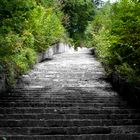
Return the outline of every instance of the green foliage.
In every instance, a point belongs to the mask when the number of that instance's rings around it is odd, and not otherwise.
[[[90,46],[94,46],[101,61],[102,61],[110,66],[112,70],[116,70],[122,75],[130,80],[140,81],[140,38],[139,40],[140,32],[140,3],[136,1],[132,0],[121,0],[121,1],[114,4],[106,3],[106,5],[102,8],[98,10],[97,9],[96,15],[94,21],[92,21],[88,27],[86,32],[85,33],[87,36],[87,43],[90,43]]]
[[[26,22],[26,31],[27,29],[29,33],[33,34],[35,41],[35,46],[38,51],[42,51],[46,49],[49,45],[59,41],[62,36],[63,36],[65,32],[64,28],[61,23],[61,21],[55,12],[54,13],[52,8],[48,8],[47,11],[44,7],[40,6],[38,6],[31,11],[30,10],[28,22]]]
[[[73,40],[76,46],[82,45],[81,44],[84,38],[84,32],[88,23],[88,22],[92,20],[94,15],[94,5],[92,0],[63,0],[62,4],[63,6],[63,8],[62,9],[65,14],[65,18],[64,23],[65,27],[67,30],[70,36]]]
[[[65,29],[64,28],[61,21],[63,15],[58,6],[61,4],[55,0],[2,0],[4,1],[0,1],[0,16],[1,20],[0,25],[0,71],[4,71],[7,76],[7,83],[10,85],[15,83],[14,79],[15,79],[20,75],[24,73],[34,64],[36,60],[37,52],[41,52],[41,51],[45,50],[51,45],[58,42],[66,37]]]

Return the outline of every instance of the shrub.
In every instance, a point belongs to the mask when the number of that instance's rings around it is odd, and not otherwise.
[[[92,23],[91,22],[88,28],[87,27],[87,31],[89,42],[93,42],[92,43],[91,45],[95,47],[97,51],[97,53],[101,61],[107,64],[111,67],[112,71],[116,70],[117,71],[123,76],[130,80],[136,81],[140,81],[140,49],[140,42],[139,38],[140,34],[140,4],[138,1],[130,0],[120,0],[122,1],[113,4],[107,3],[100,9],[96,12],[96,14],[95,18]],[[88,29],[89,27],[91,30]]]
[[[63,15],[58,6],[59,4],[57,0],[14,0],[16,1],[8,0],[2,0],[4,1],[0,1],[0,14],[1,18],[0,27],[0,71],[4,71],[7,77],[6,79],[8,84],[10,85],[15,83],[15,79],[19,76],[27,71],[36,61],[37,53],[46,50],[49,46],[62,40],[67,37],[66,36],[65,30],[61,22],[62,18],[62,14]],[[54,6],[51,2],[55,3]]]
[[[81,46],[79,45],[83,44],[83,41],[85,38],[84,34],[87,24],[88,26],[88,22],[92,20],[94,15],[94,5],[92,0],[63,0],[62,3],[62,9],[65,15],[64,22],[65,20],[64,25],[70,37],[72,38],[75,45],[76,46]]]

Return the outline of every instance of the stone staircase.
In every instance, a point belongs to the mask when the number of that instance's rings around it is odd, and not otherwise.
[[[140,140],[140,110],[138,107],[131,105],[124,99],[115,92],[112,89],[110,84],[106,82],[104,71],[100,64],[90,53],[88,49],[84,49],[77,52],[60,54],[55,56],[53,60],[37,64],[33,70],[22,76],[21,80],[15,88],[8,93],[1,94],[0,99],[0,140]]]

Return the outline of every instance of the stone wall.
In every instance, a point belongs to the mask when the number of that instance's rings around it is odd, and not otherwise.
[[[60,44],[56,44],[48,48],[45,52],[41,53],[38,54],[38,59],[37,57],[36,63],[43,62],[41,61],[52,59],[54,58],[52,57],[56,54],[67,52],[70,50],[72,50],[72,46],[71,48],[69,45],[62,43],[58,43]],[[0,93],[5,92],[7,90],[7,86],[5,80],[5,74],[0,74]]]
[[[53,59],[53,57],[54,55],[62,53],[67,52],[73,49],[72,48],[72,47],[68,45],[63,43],[58,43],[60,44],[56,44],[47,49],[45,52],[39,54],[38,56],[37,63],[42,61],[47,60]]]

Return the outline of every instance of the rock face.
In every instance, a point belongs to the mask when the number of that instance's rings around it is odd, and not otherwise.
[[[104,70],[99,62],[91,55],[88,49],[83,48],[76,52],[72,52],[55,55],[52,60],[36,64],[33,70],[32,70],[27,74],[22,77],[21,81],[14,90],[9,93],[1,95],[0,100],[0,138],[5,140],[140,140],[140,109],[131,106],[115,92],[112,89],[110,84],[105,81],[106,77],[104,73]]]

